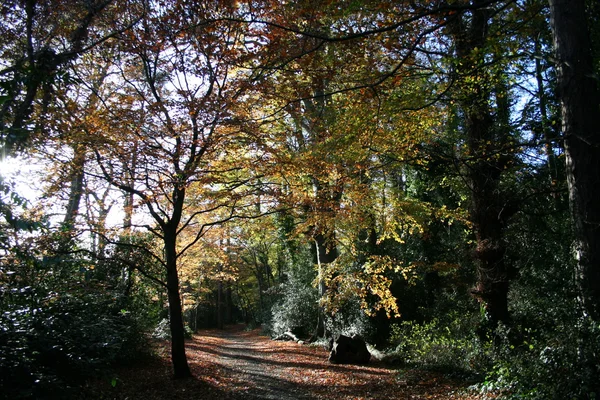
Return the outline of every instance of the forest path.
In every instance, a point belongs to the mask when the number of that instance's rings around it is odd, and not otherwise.
[[[414,371],[408,379],[400,376],[397,370],[376,361],[363,366],[355,365],[337,365],[329,363],[327,351],[321,347],[304,345],[293,342],[272,341],[269,337],[261,335],[259,330],[247,331],[241,326],[234,326],[222,331],[216,330],[200,331],[187,346],[190,363],[194,371],[196,362],[202,364],[212,363],[217,370],[212,383],[236,397],[247,399],[291,400],[296,399],[435,399],[466,398],[453,394],[459,389],[455,384],[435,374]]]
[[[322,348],[290,342],[274,341],[260,334],[260,330],[246,331],[240,325],[221,330],[202,330],[186,343],[187,355],[194,379],[172,380],[168,351],[163,343],[161,359],[142,366],[127,368],[119,374],[119,385],[102,394],[102,399],[211,399],[231,399],[303,400],[307,399],[338,400],[395,399],[451,399],[474,400],[479,396],[464,394],[466,383],[450,380],[437,373],[413,370],[397,370],[375,360],[367,365],[337,365],[327,362],[327,351]]]
[[[210,332],[203,336],[193,338],[195,342],[188,344],[190,349],[200,352],[199,357],[208,356],[225,373],[220,375],[227,380],[228,389],[240,395],[244,398],[278,400],[313,399],[300,392],[298,386],[286,379],[286,367],[281,368],[276,359],[278,355],[272,351],[273,347],[271,343],[258,340],[256,335],[251,336],[236,328],[224,331]],[[210,357],[211,353],[217,358]]]

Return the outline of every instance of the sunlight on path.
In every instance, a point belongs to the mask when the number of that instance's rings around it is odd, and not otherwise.
[[[272,399],[281,400],[304,399],[470,399],[474,397],[462,397],[455,394],[457,389],[456,385],[437,376],[425,376],[410,383],[398,378],[396,371],[376,362],[363,366],[330,364],[327,360],[327,353],[324,349],[290,342],[271,341],[268,337],[260,336],[259,331],[245,332],[240,327],[223,331],[210,330],[201,332],[188,345],[188,352],[192,369],[210,365],[215,368],[211,376],[204,375],[211,385],[245,399]]]

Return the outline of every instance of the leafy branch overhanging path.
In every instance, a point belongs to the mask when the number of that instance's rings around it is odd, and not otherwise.
[[[186,343],[190,366],[195,378],[184,380],[172,380],[167,352],[164,356],[162,362],[146,364],[141,368],[135,367],[121,373],[116,387],[111,389],[111,398],[132,399],[269,399],[285,400],[298,399],[357,399],[452,399],[473,400],[480,397],[465,392],[467,383],[454,381],[432,372],[397,370],[378,361],[365,366],[332,364],[327,361],[327,353],[323,348],[288,342],[273,341],[261,335],[259,330],[245,331],[240,325],[223,331],[214,330],[202,331]]]

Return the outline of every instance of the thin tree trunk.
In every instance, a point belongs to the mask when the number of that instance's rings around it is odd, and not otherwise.
[[[69,196],[64,220],[63,221],[64,226],[69,227],[73,227],[76,218],[78,214],[83,191],[84,179],[84,174],[86,158],[85,149],[83,145],[73,145],[74,156],[70,166],[70,183]]]
[[[233,314],[232,310],[233,302],[231,284],[229,281],[226,289],[225,306],[226,304],[225,318],[225,322],[226,324],[230,324],[234,322],[233,319]]]
[[[97,226],[98,231],[102,233],[98,239],[97,254],[96,252],[98,258],[101,259],[105,256],[105,252],[107,244],[107,241],[105,236],[106,228],[106,223],[108,216],[111,207],[105,207],[105,202],[100,203],[98,219],[98,228]]]
[[[169,306],[170,327],[171,333],[171,355],[175,378],[186,378],[191,376],[191,372],[188,365],[185,349],[185,341],[183,315],[183,311],[180,294],[177,266],[176,239],[175,229],[171,230],[165,229],[164,236],[165,251],[167,274],[167,287]]]
[[[557,159],[552,146],[552,141],[558,136],[551,134],[551,125],[547,113],[547,98],[545,94],[544,84],[542,72],[542,64],[540,59],[537,56],[535,60],[535,65],[537,89],[537,93],[539,101],[539,107],[541,118],[541,133],[545,143],[544,148],[546,153],[550,179],[552,186],[556,185],[558,181]],[[541,53],[540,37],[535,38],[535,51],[536,55]]]
[[[315,236],[314,243],[315,261],[318,266],[318,278],[317,276],[318,286],[319,298],[323,299],[327,290],[327,286],[324,277],[327,266],[335,261],[337,257],[337,249],[333,241],[328,241],[324,235],[321,233]],[[327,333],[325,322],[325,311],[323,307],[319,307],[317,323],[315,330],[311,338],[311,341],[315,340],[320,337],[326,337]]]
[[[132,226],[133,214],[134,195],[133,192],[126,192],[124,198],[124,215],[123,226],[125,230],[130,231]],[[137,157],[138,147],[136,142],[133,147],[131,154],[131,165],[124,165],[124,167],[127,184],[130,187],[135,187],[135,182],[137,166]]]
[[[218,283],[217,294],[217,328],[219,329],[223,329],[224,327],[224,318],[223,295],[223,281],[220,279]]]
[[[594,74],[590,33],[587,21],[585,0],[549,0],[554,43],[557,63],[558,92],[560,100],[566,159],[566,170],[571,214],[575,239],[574,247],[577,261],[575,275],[579,290],[579,296],[584,312],[596,321],[600,320],[600,123],[600,91],[598,77]]]

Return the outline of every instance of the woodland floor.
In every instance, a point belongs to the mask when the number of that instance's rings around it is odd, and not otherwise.
[[[481,398],[467,391],[467,383],[450,379],[438,373],[416,370],[398,369],[375,360],[365,366],[332,364],[327,361],[328,353],[324,348],[289,342],[275,341],[261,335],[259,330],[245,331],[242,326],[234,326],[223,331],[213,330],[201,331],[187,342],[187,356],[194,378],[185,380],[172,380],[167,348],[164,343],[159,347],[160,357],[145,363],[120,370],[114,387],[108,382],[101,383],[96,398],[125,400],[150,399],[275,399],[279,400],[308,399],[453,399],[473,400]]]

